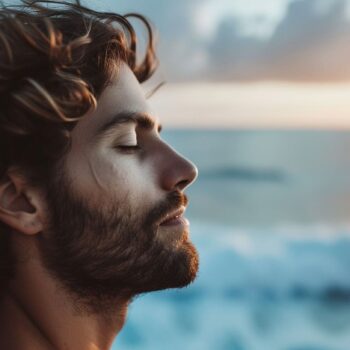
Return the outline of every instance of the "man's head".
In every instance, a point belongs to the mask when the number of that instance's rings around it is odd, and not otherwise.
[[[16,272],[16,242],[26,237],[45,268],[67,291],[91,307],[99,309],[117,297],[131,297],[136,294],[160,289],[185,286],[194,279],[198,268],[198,254],[188,238],[188,225],[184,218],[170,219],[181,214],[188,201],[183,191],[198,176],[194,165],[178,154],[159,137],[160,123],[151,111],[139,85],[152,75],[156,67],[152,32],[147,21],[139,17],[147,26],[150,38],[145,56],[141,63],[136,64],[136,35],[126,17],[91,11],[77,4],[54,10],[40,6],[37,0],[25,5],[33,11],[2,9],[0,21],[0,43],[4,46],[0,54],[1,104],[0,127],[0,239],[2,246],[2,280],[8,280]]]

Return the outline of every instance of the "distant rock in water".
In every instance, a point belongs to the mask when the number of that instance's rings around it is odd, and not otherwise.
[[[341,302],[349,302],[350,300],[350,289],[343,288],[342,286],[329,286],[326,290],[325,289],[321,295],[321,298],[326,301]]]
[[[200,179],[204,180],[221,179],[231,179],[250,181],[280,182],[285,182],[287,178],[286,174],[284,172],[277,169],[260,169],[237,167],[222,167],[209,170],[200,170]]]

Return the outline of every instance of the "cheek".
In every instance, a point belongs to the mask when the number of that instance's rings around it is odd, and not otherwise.
[[[150,160],[146,160],[142,162],[132,155],[123,155],[118,157],[112,152],[104,152],[100,150],[87,154],[80,151],[79,156],[72,154],[67,160],[67,171],[71,176],[73,188],[77,188],[77,192],[93,205],[98,205],[101,203],[106,203],[106,199],[110,201],[125,203],[133,210],[144,212],[153,207],[162,200],[164,196],[157,181],[157,170],[154,163]]]
[[[154,202],[159,198],[159,194],[157,190],[155,170],[151,164],[142,164],[137,161],[122,160],[117,164],[113,164],[110,171],[111,177],[106,180],[112,185],[115,190],[115,193],[120,192],[128,193],[128,201],[136,205],[138,203],[142,205],[147,204],[147,202]]]
[[[90,178],[93,180],[94,188],[98,187],[98,193],[102,196],[101,200],[105,200],[106,197],[116,201],[125,201],[132,210],[140,211],[144,211],[152,207],[162,199],[159,187],[157,181],[156,171],[151,162],[141,162],[136,159],[131,157],[123,156],[116,161],[115,159],[97,159],[90,161]]]

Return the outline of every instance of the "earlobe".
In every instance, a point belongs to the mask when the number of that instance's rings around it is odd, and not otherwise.
[[[8,174],[0,180],[0,220],[15,230],[24,234],[33,235],[41,232],[43,228],[42,221],[42,201],[39,192],[34,189],[31,189],[26,183],[22,175],[15,173],[9,173]]]

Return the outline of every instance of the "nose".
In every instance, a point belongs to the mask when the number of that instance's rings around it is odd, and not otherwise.
[[[181,155],[172,148],[169,145],[165,144],[166,151],[162,157],[161,174],[161,186],[164,190],[169,191],[175,191],[173,190],[183,191],[192,183],[194,182],[198,175],[198,170],[196,166],[190,161]]]

